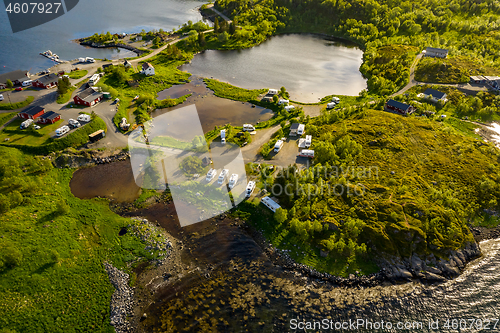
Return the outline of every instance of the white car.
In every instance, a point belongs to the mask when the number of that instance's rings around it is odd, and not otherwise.
[[[220,174],[218,178],[218,184],[221,185],[223,184],[226,178],[229,171],[228,169],[223,169]]]
[[[0,101],[3,101],[4,99],[4,98],[3,94],[0,94]]]
[[[38,125],[34,125],[34,129],[37,130],[41,129],[42,128]]]

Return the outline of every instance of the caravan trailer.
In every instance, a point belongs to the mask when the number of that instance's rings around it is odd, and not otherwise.
[[[95,74],[93,75],[92,75],[88,82],[89,86],[92,86],[96,84],[100,79],[100,75],[99,74]]]
[[[33,124],[33,120],[32,119],[28,119],[24,121],[23,121],[20,126],[20,129],[25,129],[32,125]]]
[[[232,174],[229,181],[229,189],[235,188],[234,187],[236,184],[238,180],[238,174]]]
[[[250,197],[255,188],[256,184],[254,181],[249,181],[249,182],[247,186],[245,191],[245,195],[247,198]]]
[[[220,174],[218,178],[218,184],[221,185],[223,184],[226,178],[229,171],[228,169],[223,169]]]
[[[310,158],[314,158],[314,150],[303,149],[299,154],[299,156],[304,157]]]
[[[312,136],[310,135],[306,135],[305,142],[305,147],[308,148],[311,146],[312,142]]]
[[[220,131],[221,143],[224,144],[226,143],[226,130],[224,129]]]
[[[297,131],[297,135],[301,136],[302,135],[305,133],[305,125],[303,124],[299,124]]]
[[[216,173],[216,169],[211,168],[208,172],[206,177],[206,181],[209,182],[215,177]]]
[[[271,210],[271,211],[276,212],[277,209],[281,208],[281,206],[269,197],[267,196],[261,199],[261,203],[262,203]]]
[[[278,94],[278,90],[276,89],[269,89],[268,93],[266,94],[270,95],[274,95]]]
[[[295,106],[293,105],[288,105],[284,107],[285,111],[289,112],[294,109],[295,109]]]
[[[331,109],[335,107],[336,105],[336,103],[334,102],[331,102],[327,103],[327,109]]]
[[[63,126],[57,129],[56,130],[55,132],[57,137],[61,137],[62,136],[70,131],[70,129],[67,125]]]
[[[243,124],[243,131],[246,131],[251,132],[255,131],[255,127],[253,125],[249,124]]]
[[[275,145],[274,148],[274,152],[277,153],[280,151],[283,146],[284,143],[283,140],[278,140]]]
[[[288,105],[289,101],[289,100],[284,99],[280,99],[278,102],[278,105]]]

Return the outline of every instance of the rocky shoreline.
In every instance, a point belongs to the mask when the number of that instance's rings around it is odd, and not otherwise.
[[[105,261],[104,266],[108,274],[110,281],[115,288],[115,292],[112,294],[110,305],[110,323],[115,329],[116,333],[128,333],[134,331],[132,326],[128,320],[128,316],[132,313],[134,305],[134,288],[129,287],[129,275],[116,268]]]
[[[52,157],[53,165],[57,168],[76,168],[89,167],[101,164],[106,164],[119,161],[123,161],[130,158],[130,152],[121,150],[118,152],[114,151],[108,152],[109,151],[89,150],[81,150],[79,151],[66,151],[60,154],[51,156]]]

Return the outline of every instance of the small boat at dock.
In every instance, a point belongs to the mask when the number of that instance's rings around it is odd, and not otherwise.
[[[58,63],[62,63],[63,61],[59,59],[59,56],[51,51],[50,50],[46,50],[48,51],[42,52],[39,54],[46,57],[49,59]]]

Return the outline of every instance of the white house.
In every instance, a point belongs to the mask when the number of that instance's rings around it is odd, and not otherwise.
[[[153,66],[149,63],[143,63],[142,65],[142,69],[141,73],[146,75],[149,76],[155,75],[155,70]]]

